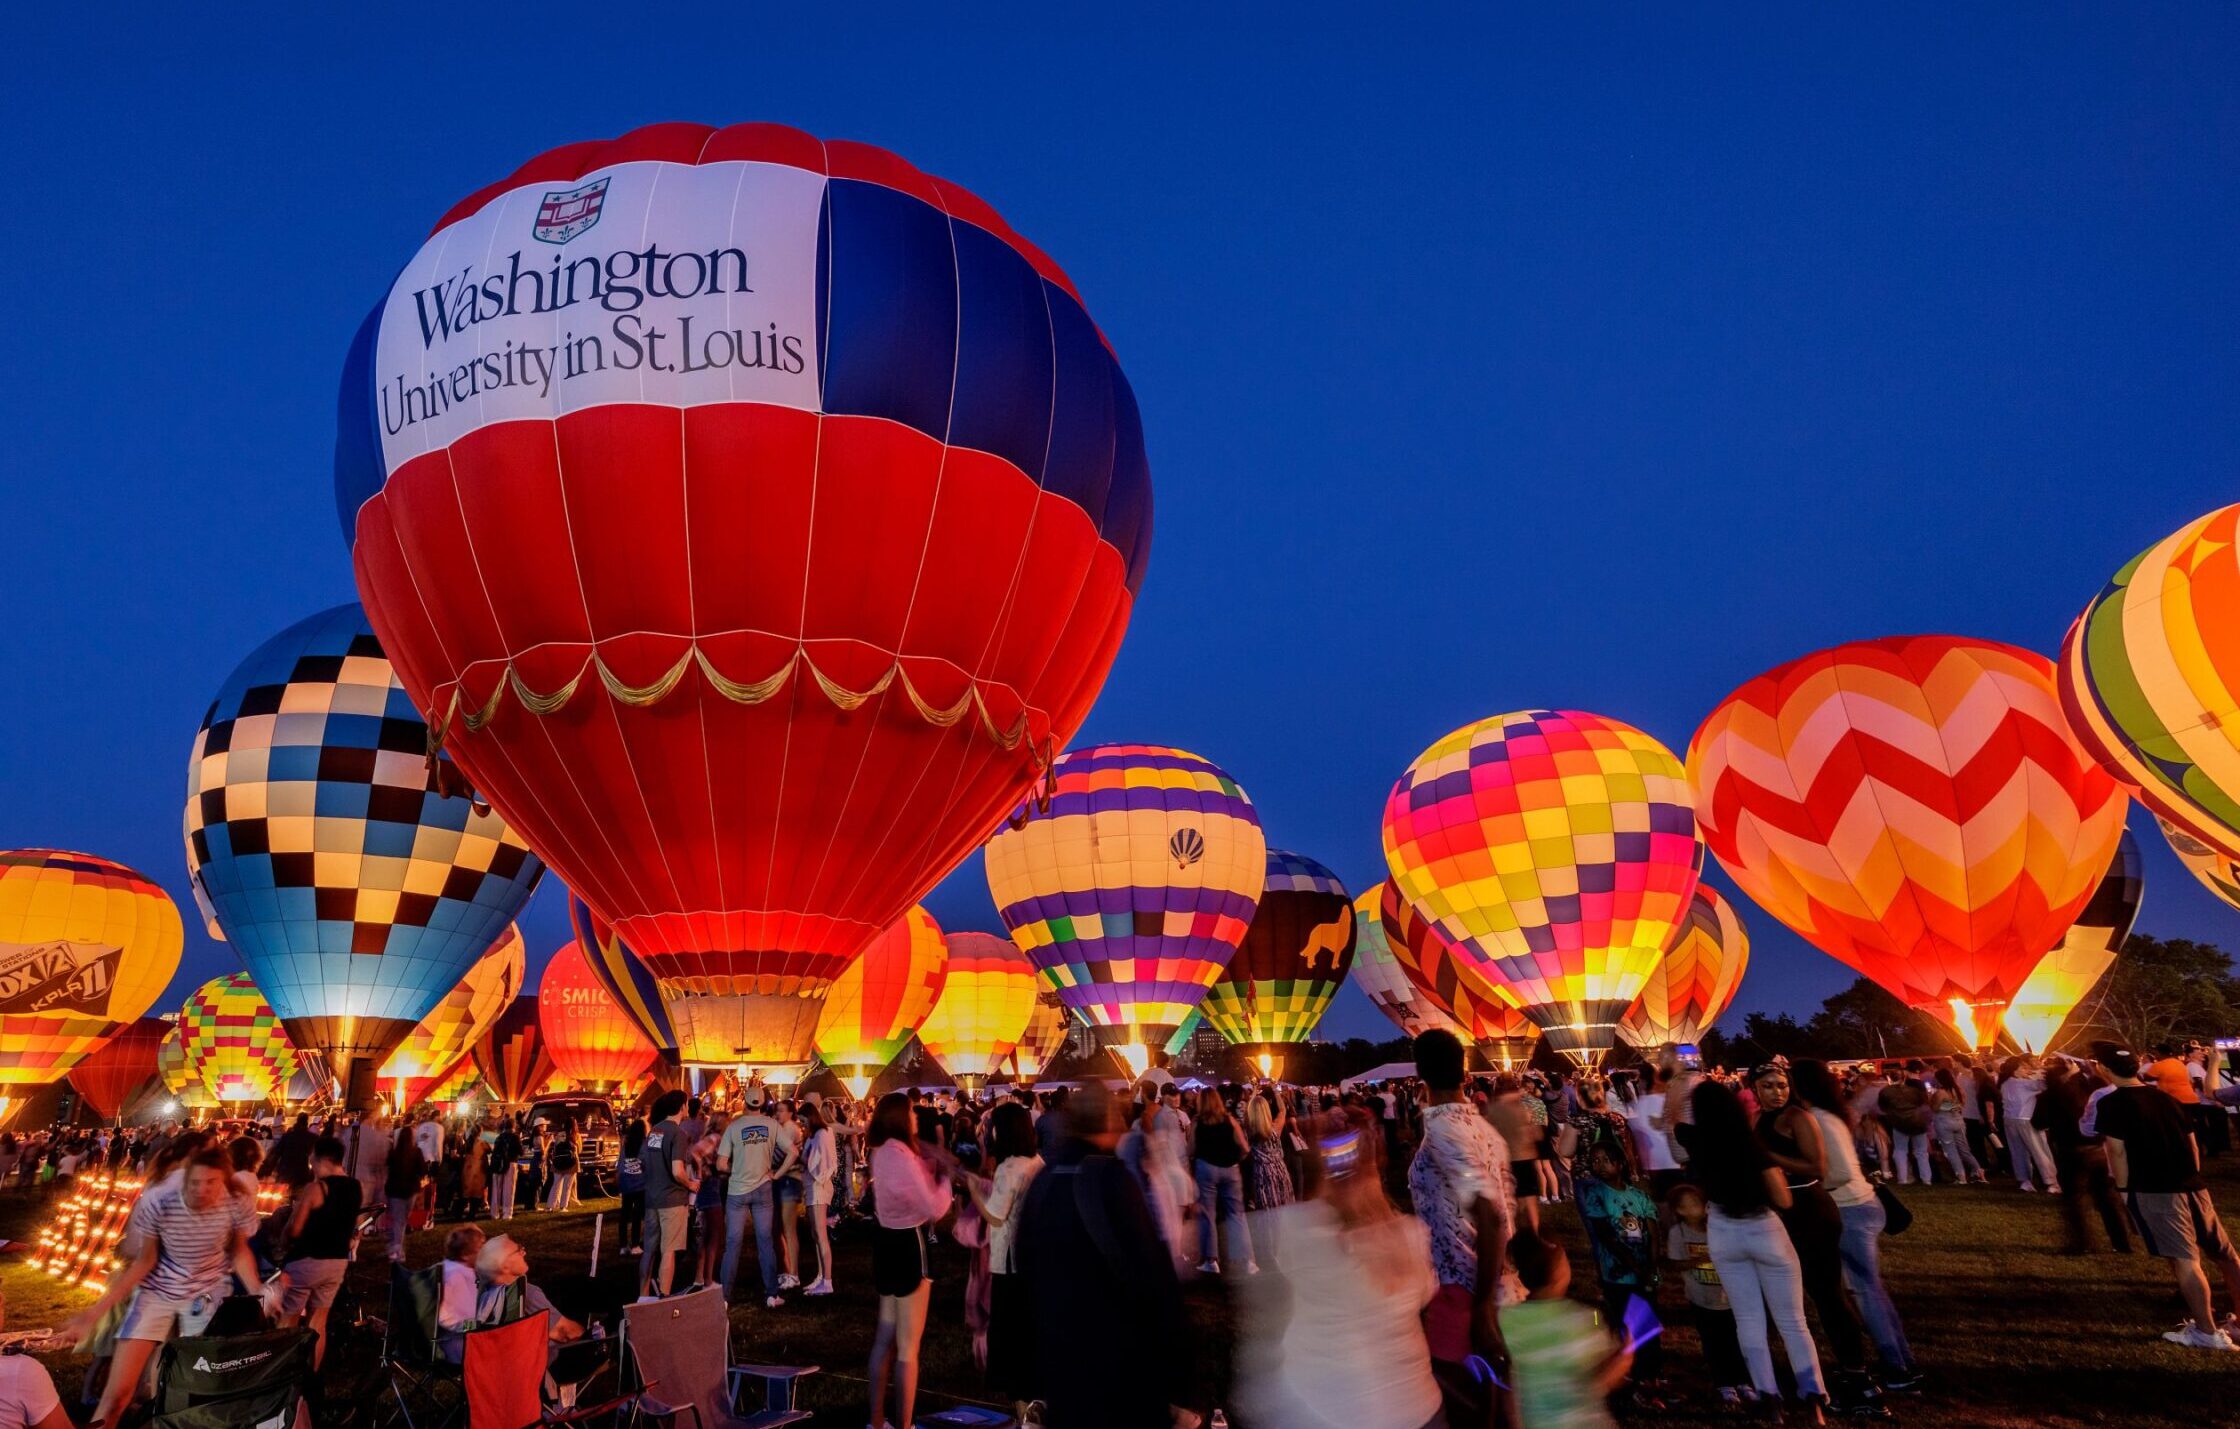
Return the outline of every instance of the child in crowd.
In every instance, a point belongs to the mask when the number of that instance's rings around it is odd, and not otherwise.
[[[1701,1340],[1708,1369],[1724,1406],[1737,1406],[1758,1399],[1740,1350],[1732,1306],[1708,1251],[1708,1206],[1701,1190],[1686,1183],[1674,1188],[1670,1203],[1675,1218],[1668,1241],[1666,1259],[1683,1268],[1682,1283],[1692,1319]]]
[[[1656,1202],[1630,1172],[1628,1161],[1613,1145],[1592,1147],[1586,1159],[1587,1176],[1580,1188],[1580,1206],[1594,1252],[1606,1323],[1614,1329],[1624,1326],[1628,1302],[1636,1296],[1653,1307],[1661,1278],[1661,1263],[1655,1251],[1659,1216]],[[1661,1342],[1654,1337],[1636,1351],[1634,1408],[1652,1411],[1662,1410]]]
[[[1616,1429],[1605,1400],[1626,1375],[1633,1359],[1629,1346],[1611,1344],[1591,1310],[1567,1298],[1572,1274],[1565,1249],[1528,1228],[1517,1232],[1510,1244],[1510,1258],[1529,1294],[1526,1302],[1501,1310],[1501,1329],[1509,1354],[1518,1422],[1537,1429]]]

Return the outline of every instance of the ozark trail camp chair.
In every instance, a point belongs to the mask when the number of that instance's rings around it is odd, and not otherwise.
[[[308,1408],[304,1395],[311,1379],[315,1338],[308,1329],[287,1329],[226,1336],[195,1336],[171,1342],[162,1349],[153,1423],[159,1429],[297,1429]]]

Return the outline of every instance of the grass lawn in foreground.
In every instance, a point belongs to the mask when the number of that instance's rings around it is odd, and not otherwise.
[[[2061,1257],[2056,1199],[2002,1188],[1912,1187],[1902,1192],[1919,1217],[1911,1231],[1884,1241],[1887,1275],[1916,1352],[1932,1376],[1926,1393],[1892,1399],[1900,1423],[1925,1426],[2207,1426],[2240,1424],[2240,1356],[2183,1349],[2159,1339],[2181,1316],[2166,1265],[2143,1254]],[[865,1422],[863,1373],[875,1322],[867,1237],[859,1226],[839,1233],[836,1248],[838,1293],[826,1299],[791,1297],[783,1310],[765,1310],[757,1297],[732,1311],[735,1358],[824,1366],[803,1388],[820,1426],[859,1426]],[[525,1214],[504,1227],[528,1247],[534,1277],[567,1309],[591,1300],[615,1305],[635,1295],[639,1260],[617,1255],[612,1201],[564,1215]],[[964,1255],[946,1240],[936,1251],[936,1284],[922,1360],[921,1411],[962,1399],[986,1402],[963,1319]],[[1628,1416],[1632,1422],[1677,1426],[1733,1423],[1711,1405],[1696,1343],[1671,1283],[1660,1302],[1667,1315],[1667,1371],[1689,1394],[1670,1414]],[[1201,1347],[1199,1377],[1208,1403],[1226,1394],[1232,1332],[1227,1293],[1218,1284],[1200,1283],[1190,1289],[1190,1310]],[[0,1263],[11,1329],[53,1323],[89,1299],[12,1260]],[[373,1390],[371,1342],[343,1349],[332,1387],[338,1399],[363,1405]],[[1579,1295],[1593,1296],[1592,1264],[1569,1207],[1546,1208],[1545,1225],[1571,1247]],[[375,1314],[385,1307],[387,1270],[379,1244],[370,1244],[352,1279]],[[2212,1164],[2211,1181],[2229,1225],[2240,1231],[2240,1157]],[[21,1238],[37,1220],[36,1207],[11,1193],[0,1197],[0,1232]],[[411,1237],[411,1263],[423,1266],[439,1256],[444,1226]],[[598,1279],[587,1276],[594,1211],[608,1213]],[[71,1356],[48,1357],[67,1397],[83,1369]],[[1248,1423],[1232,1413],[1240,1429],[1286,1429]]]

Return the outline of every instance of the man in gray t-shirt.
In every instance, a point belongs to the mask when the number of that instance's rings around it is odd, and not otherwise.
[[[686,1140],[676,1115],[685,1107],[686,1097],[682,1091],[669,1091],[657,1100],[653,1109],[654,1124],[647,1136],[642,1152],[646,1205],[643,1235],[645,1250],[642,1262],[641,1292],[655,1290],[666,1296],[672,1287],[675,1257],[685,1248],[692,1199],[699,1184],[690,1164],[691,1144]]]
[[[759,1087],[749,1093],[755,1102],[727,1126],[717,1151],[716,1167],[728,1173],[726,1205],[727,1243],[723,1258],[721,1283],[727,1299],[731,1296],[747,1221],[752,1218],[766,1306],[773,1308],[780,1304],[780,1267],[774,1234],[774,1181],[791,1169],[795,1156],[790,1148],[782,1149],[779,1124],[762,1109]]]

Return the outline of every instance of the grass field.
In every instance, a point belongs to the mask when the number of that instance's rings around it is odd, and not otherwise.
[[[1887,1274],[1917,1353],[1932,1375],[1926,1392],[1895,1400],[1903,1424],[1987,1429],[2240,1424],[2240,1357],[2181,1349],[2158,1338],[2181,1317],[2166,1267],[2143,1255],[2058,1256],[2058,1215],[2053,1198],[2005,1189],[1938,1188],[1905,1192],[1919,1219],[1909,1233],[1885,1241]],[[735,1354],[742,1358],[824,1366],[805,1388],[820,1427],[864,1424],[863,1371],[875,1317],[864,1237],[844,1232],[836,1248],[839,1293],[825,1300],[794,1299],[781,1311],[742,1306],[733,1311]],[[589,1302],[615,1304],[635,1294],[637,1260],[614,1255],[611,1215],[597,1281],[588,1277],[593,1212],[613,1205],[594,1201],[580,1214],[519,1216],[509,1228],[530,1250],[534,1275],[566,1309]],[[943,1244],[923,1356],[922,1410],[960,1399],[985,1401],[962,1323],[963,1254]],[[1668,1338],[1667,1370],[1691,1393],[1670,1413],[1630,1416],[1633,1422],[1676,1426],[1731,1423],[1711,1407],[1693,1335],[1677,1311]],[[1202,1392],[1210,1404],[1225,1394],[1232,1333],[1226,1294],[1219,1285],[1199,1284],[1189,1302],[1199,1345]],[[47,1324],[85,1303],[88,1293],[64,1288],[16,1262],[0,1262],[11,1329]],[[341,1402],[365,1402],[370,1390],[370,1349],[361,1347],[337,1367],[333,1391]],[[2240,1160],[2229,1158],[2212,1168],[2212,1181],[2230,1225],[2240,1234]],[[1547,1227],[1570,1242],[1589,1295],[1592,1279],[1576,1219],[1561,1207],[1548,1210]],[[377,1314],[385,1297],[385,1266],[372,1246],[353,1279]],[[35,1207],[0,1196],[0,1234],[20,1235],[36,1220]],[[412,1263],[425,1264],[440,1254],[441,1227],[412,1238]],[[65,1355],[48,1360],[68,1393],[81,1368]],[[1677,1304],[1677,1288],[1667,1285],[1666,1304]]]

